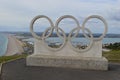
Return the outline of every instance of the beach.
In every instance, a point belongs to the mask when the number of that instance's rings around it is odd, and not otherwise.
[[[22,42],[17,39],[16,38],[16,37],[12,35],[8,35],[8,41],[7,50],[5,54],[5,56],[15,55],[16,54],[20,54],[24,52],[23,48],[22,47]]]

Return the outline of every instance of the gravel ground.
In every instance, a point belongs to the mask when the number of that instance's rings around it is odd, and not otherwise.
[[[24,59],[20,59],[4,64],[3,63],[1,78],[0,80],[120,80],[120,64],[116,64],[112,63],[109,64],[109,70],[107,71],[101,71],[85,70],[76,69],[66,68],[61,68],[45,67],[40,67],[26,66],[26,60]]]

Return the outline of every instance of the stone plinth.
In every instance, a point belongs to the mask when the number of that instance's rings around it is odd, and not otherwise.
[[[34,51],[33,55],[28,56],[26,62],[28,66],[41,66],[58,67],[76,68],[83,69],[100,70],[107,70],[108,68],[108,62],[106,58],[102,57],[102,40],[104,37],[107,31],[107,24],[103,17],[95,15],[90,16],[87,18],[85,20],[82,25],[83,26],[80,26],[79,21],[74,17],[70,15],[65,15],[61,17],[57,20],[55,24],[53,23],[49,17],[42,15],[38,15],[40,16],[37,16],[31,21],[30,28],[32,34],[35,39],[34,46]],[[105,29],[102,35],[97,38],[94,38],[91,31],[87,28],[86,29],[85,25],[90,18],[96,18],[100,20],[104,23],[105,27]],[[49,27],[43,32],[42,36],[38,36],[33,30],[33,26],[35,21],[40,18],[46,18],[50,23],[50,27]],[[59,26],[58,26],[62,19],[64,19],[65,18],[70,18],[74,20],[77,26],[73,29],[72,29],[68,35],[67,37],[66,34]],[[47,38],[51,36],[54,30],[55,30],[57,36],[63,41],[59,46],[55,48],[48,46],[48,44],[46,41]],[[80,41],[80,43],[81,44],[77,45],[81,47],[77,47],[73,46],[72,41],[70,40],[74,39],[79,33],[81,29],[85,37],[89,42],[88,44],[82,45]],[[75,32],[76,32],[74,35],[72,34]]]
[[[60,67],[71,68],[75,68],[89,70],[107,70],[108,68],[108,63],[107,59],[103,57],[99,58],[94,58],[90,57],[92,58],[88,57],[85,58],[74,56],[75,57],[71,56],[61,56],[47,55],[37,55],[34,54],[27,57],[27,66],[41,66],[56,67]]]
[[[94,42],[90,50],[85,52],[79,53],[71,49],[71,48],[68,43],[66,45],[62,50],[54,52],[55,51],[51,51],[47,49],[46,49],[42,42],[38,40],[35,40],[35,49],[34,54],[27,57],[27,65],[30,66],[42,66],[57,67],[64,67],[75,68],[84,69],[88,70],[86,69],[97,70],[107,70],[108,68],[108,62],[106,58],[102,57],[102,41],[94,41]]]
[[[75,50],[74,51],[72,46],[71,48],[68,42],[67,42],[65,46],[63,46],[65,47],[60,50],[56,51],[52,51],[46,48],[47,47],[43,44],[45,43],[39,40],[35,39],[34,46],[34,54],[36,54],[40,55],[38,54],[43,55],[49,55],[64,56],[71,56],[75,57],[73,56],[77,57],[75,56],[82,57],[92,57],[101,58],[102,56],[102,40],[98,41],[94,41],[91,47],[88,51],[80,52],[79,52]]]

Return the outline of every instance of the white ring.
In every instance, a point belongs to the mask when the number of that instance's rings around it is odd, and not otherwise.
[[[61,37],[60,33],[58,33],[58,26],[60,22],[61,21],[66,18],[70,18],[74,20],[77,25],[78,28],[79,26],[79,21],[74,17],[70,15],[63,15],[65,16],[61,16],[60,19],[59,17],[55,24],[55,29],[57,33],[58,36]],[[77,35],[79,32],[79,30],[76,31],[78,32],[74,35]]]
[[[89,32],[90,35],[90,37],[86,39],[88,39],[90,40],[90,44],[87,47],[86,49],[82,49],[81,50],[74,47],[71,42],[71,37],[70,37],[75,30],[79,28],[75,28],[70,32],[70,35],[68,36],[69,38],[68,38],[69,40],[68,41],[70,46],[74,51],[82,53],[81,52],[85,52],[85,51],[88,51],[92,46],[93,45],[93,35],[92,34],[92,32],[88,28],[85,28],[86,31]],[[73,39],[75,36],[72,37]],[[82,28],[80,27],[81,30]],[[82,33],[85,34],[85,33]],[[77,36],[77,35],[76,35]]]
[[[46,32],[51,29],[47,28],[45,32],[44,31],[43,36],[44,38],[42,40],[46,48],[47,48],[52,51],[59,51],[60,50],[65,46],[66,42],[66,34],[65,36],[64,31],[60,28],[58,29],[62,31],[63,36],[62,40],[63,38],[63,41],[62,45],[58,48],[52,48],[47,45],[45,41],[46,40],[44,39],[48,37],[45,37]],[[61,38],[61,37],[60,36],[60,38]]]
[[[39,40],[42,40],[42,38],[36,34],[33,30],[33,26],[35,21],[40,18],[46,18],[50,23],[51,27],[55,26],[54,25],[50,18],[46,16],[42,15],[37,15],[39,16],[34,17],[31,22],[30,25],[30,31],[33,37]],[[47,34],[50,35],[52,33]],[[52,31],[51,30],[51,32],[52,32]]]
[[[94,18],[96,18],[100,20],[104,23],[105,27],[105,29],[102,35],[98,38],[94,38],[93,40],[95,41],[102,40],[106,34],[108,29],[107,23],[103,17],[97,15],[94,15],[87,17],[84,21],[82,25],[83,29],[82,28],[83,32],[84,33],[85,33],[84,29],[85,29],[85,25],[89,19]],[[87,38],[89,37],[85,34],[85,38],[86,36]]]

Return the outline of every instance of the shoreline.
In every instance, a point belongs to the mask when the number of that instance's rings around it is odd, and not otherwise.
[[[5,52],[4,56],[8,56],[17,54],[21,54],[23,51],[22,44],[21,46],[22,42],[20,44],[20,41],[18,39],[17,40],[15,36],[8,34],[7,37],[8,37],[8,41],[6,53]]]
[[[0,56],[4,56],[5,52],[6,53],[8,41],[8,37],[4,34],[0,34],[0,38],[1,36],[0,41]]]

